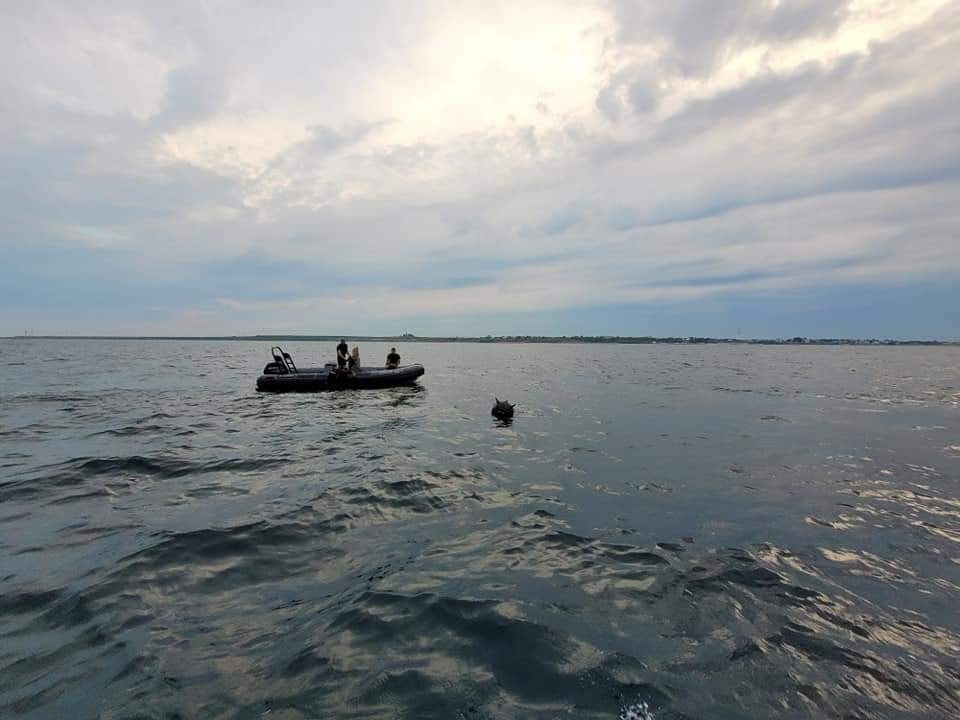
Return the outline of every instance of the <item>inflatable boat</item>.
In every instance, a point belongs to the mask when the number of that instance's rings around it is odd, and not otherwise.
[[[269,392],[313,392],[346,389],[363,389],[384,388],[414,384],[425,371],[422,365],[416,364],[390,368],[361,367],[350,370],[340,369],[333,363],[328,363],[320,368],[297,368],[291,356],[279,347],[272,347],[271,352],[274,359],[265,366],[263,373],[257,380],[256,386],[258,391]]]

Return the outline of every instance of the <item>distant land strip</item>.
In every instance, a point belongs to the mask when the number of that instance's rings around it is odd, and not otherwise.
[[[352,342],[478,343],[575,344],[735,344],[758,345],[869,345],[892,346],[960,346],[960,341],[832,338],[807,338],[803,337],[742,339],[702,337],[606,336],[547,336],[525,335],[491,336],[455,336],[431,337],[408,334],[393,336],[307,335],[279,334],[216,336],[184,336],[42,335],[25,334],[1,338],[7,340],[54,339],[109,340],[166,340],[189,341],[251,341],[274,342],[336,342],[344,336]]]

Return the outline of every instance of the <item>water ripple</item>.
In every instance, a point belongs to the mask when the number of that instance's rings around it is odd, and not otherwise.
[[[18,388],[0,398],[0,717],[207,718],[600,718],[628,720],[715,718],[951,718],[960,716],[960,559],[960,508],[955,381],[960,355],[951,349],[409,345],[403,352],[429,368],[420,388],[275,397],[255,394],[251,383],[269,348],[260,343],[0,341],[0,387]],[[493,395],[519,403],[514,424],[494,424],[488,414]],[[23,342],[48,361],[22,376]],[[312,363],[330,348],[305,343],[288,349]]]

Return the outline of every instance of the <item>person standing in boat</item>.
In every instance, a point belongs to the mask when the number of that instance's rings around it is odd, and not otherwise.
[[[349,349],[344,338],[340,342],[337,346],[337,362],[338,368],[342,369],[347,366],[349,354]]]
[[[394,346],[389,353],[386,358],[386,369],[396,369],[399,365],[400,360],[400,356],[397,352]]]
[[[348,360],[348,366],[350,370],[355,370],[359,368],[360,359],[359,356],[359,350],[358,346],[354,346],[353,350]]]

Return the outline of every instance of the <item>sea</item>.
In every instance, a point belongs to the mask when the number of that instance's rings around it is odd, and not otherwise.
[[[294,395],[258,394],[254,382],[269,358],[269,343],[251,341],[15,339],[0,341],[0,718],[296,720],[350,718],[480,720],[509,719],[960,718],[960,347],[401,343],[402,359],[427,369],[416,387]],[[334,343],[292,342],[286,348],[301,367],[333,359]],[[383,363],[387,344],[360,343],[363,364]],[[490,416],[495,397],[517,403],[509,424]]]

